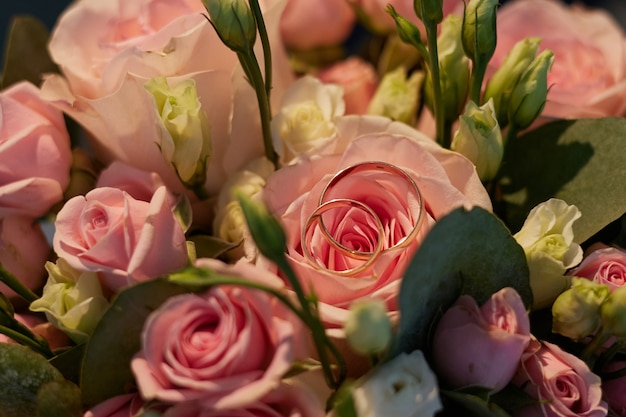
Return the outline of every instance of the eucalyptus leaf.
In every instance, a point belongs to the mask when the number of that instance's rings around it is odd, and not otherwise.
[[[37,394],[37,417],[81,417],[83,414],[80,389],[74,383],[64,380],[53,380],[42,385]]]
[[[60,371],[66,379],[77,384],[79,383],[80,367],[85,350],[85,344],[80,344],[67,349],[61,352],[54,351],[55,356],[49,360],[50,364],[52,365]]]
[[[493,214],[481,208],[476,207],[469,211],[459,208],[437,221],[422,243],[404,274],[399,295],[400,318],[399,331],[392,353],[410,352],[417,349],[428,352],[429,334],[440,317],[463,293],[473,297],[479,305],[488,300],[492,294],[505,287],[514,287],[528,306],[532,304],[532,293],[530,288],[525,254],[502,222]]]
[[[33,16],[26,15],[14,17],[10,24],[5,52],[1,84],[2,90],[19,81],[26,80],[38,86],[41,85],[43,73],[59,72],[57,66],[52,62],[47,49],[49,34],[48,30],[42,22]]]
[[[9,343],[0,343],[0,417],[20,417],[37,415],[37,394],[43,385],[51,381],[62,381],[63,377],[59,371],[55,368],[42,356],[23,346]]]
[[[503,217],[514,232],[518,231],[530,210],[538,204],[555,197],[577,206],[583,216],[574,223],[575,241],[582,243],[626,212],[626,165],[624,159],[626,144],[624,137],[626,130],[626,118],[611,118],[568,120],[549,123],[509,142],[503,161],[501,175],[501,186],[504,202]]]
[[[185,293],[185,289],[163,279],[157,279],[138,284],[127,288],[118,294],[98,324],[87,344],[81,374],[81,388],[83,396],[83,401],[87,406],[92,406],[104,400],[117,395],[128,393],[128,389],[134,386],[134,379],[130,366],[131,359],[140,349],[140,335],[145,321],[149,314],[159,307],[165,300],[172,296]]]

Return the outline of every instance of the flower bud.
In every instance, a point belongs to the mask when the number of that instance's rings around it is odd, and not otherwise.
[[[463,110],[466,103],[469,89],[469,81],[470,75],[469,62],[468,58],[464,55],[463,48],[460,41],[461,31],[461,21],[460,17],[453,15],[448,15],[441,25],[441,31],[437,40],[439,61],[441,89],[443,93],[444,118],[449,121],[455,121]],[[432,77],[429,71],[426,80],[425,99],[432,112],[433,106],[433,96]]]
[[[73,269],[66,261],[61,258],[56,263],[46,262],[46,268],[49,274],[48,281],[44,287],[42,297],[30,304],[30,311],[44,312],[47,318],[54,326],[63,331],[76,343],[82,343],[86,341],[108,307],[108,302],[103,295],[97,274],[93,272],[84,272]]]
[[[601,317],[604,333],[612,335],[621,338],[626,337],[626,286],[623,286],[614,290],[607,299],[601,306]]]
[[[610,290],[608,286],[597,284],[590,280],[583,278],[579,278],[573,277],[571,288],[560,294],[554,302],[552,308],[553,321],[552,326],[552,331],[577,341],[591,334],[597,329],[600,324],[600,307],[609,296]]]
[[[396,30],[401,40],[406,43],[412,45],[420,51],[425,51],[425,46],[421,38],[420,30],[411,22],[404,17],[398,14],[393,7],[389,4],[386,9],[387,13],[391,15],[396,24]]]
[[[519,82],[515,87],[512,93],[508,109],[508,118],[510,123],[518,129],[523,129],[527,127],[539,116],[543,109],[545,104],[548,91],[547,82],[547,76],[554,60],[554,55],[552,51],[548,50],[541,52],[522,75]]]
[[[493,99],[496,112],[500,126],[503,127],[508,123],[508,107],[511,94],[524,72],[535,58],[537,53],[540,42],[540,38],[526,38],[516,43],[504,59],[500,68],[496,71],[487,84],[484,95],[484,100]]]
[[[260,202],[254,201],[250,198],[244,195],[238,194],[237,197],[245,217],[249,231],[260,253],[273,262],[278,263],[282,263],[284,259],[284,254],[286,247],[286,235],[278,219],[269,213],[267,207]]]
[[[245,0],[201,0],[209,15],[211,23],[215,29],[219,37],[227,47],[236,52],[245,53],[251,50],[256,40],[256,25],[253,13]]]
[[[443,20],[443,0],[414,0],[414,9],[418,17],[424,22],[429,22],[433,23],[438,24]]]
[[[406,68],[401,66],[385,74],[378,87],[369,105],[367,113],[371,114],[384,116],[394,120],[403,122],[407,124],[413,124],[416,116],[419,102],[419,94],[421,85],[424,79],[424,73],[417,71],[408,76]]]
[[[351,304],[348,318],[344,326],[344,329],[347,341],[353,350],[363,355],[373,355],[381,353],[388,347],[392,337],[392,327],[391,322],[388,316],[385,304],[379,300],[365,300],[355,302]]]
[[[211,155],[211,142],[209,122],[206,115],[203,111],[198,98],[195,81],[191,79],[185,80],[171,87],[165,77],[157,77],[147,82],[145,87],[153,97],[158,115],[161,121],[161,139],[159,145],[161,152],[166,160],[172,164],[182,182],[191,189],[201,186],[205,182],[207,161]]]
[[[479,108],[472,100],[468,102],[464,114],[460,116],[460,121],[459,128],[455,134],[451,145],[451,149],[462,154],[472,161],[476,167],[479,176],[482,181],[487,181],[493,179],[498,172],[503,155],[503,146],[502,135],[496,118],[492,100],[489,101]]]
[[[495,51],[497,37],[496,32],[496,9],[498,4],[498,0],[470,0],[465,6],[462,28],[462,41],[464,50],[467,56],[474,62],[479,62],[485,66]]]

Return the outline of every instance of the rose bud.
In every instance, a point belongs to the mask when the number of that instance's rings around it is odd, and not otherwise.
[[[392,325],[387,313],[385,303],[379,300],[361,300],[351,304],[349,316],[344,326],[345,335],[349,344],[353,350],[363,355],[374,355],[382,352],[386,349],[390,342],[392,337]]]

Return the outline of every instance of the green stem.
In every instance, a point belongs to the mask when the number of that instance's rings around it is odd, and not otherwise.
[[[449,121],[444,119],[444,128],[442,138],[442,144],[444,148],[449,149],[450,149],[452,140],[452,129],[453,121]]]
[[[25,286],[12,274],[7,270],[0,264],[0,281],[6,285],[17,294],[27,301],[29,304],[38,299],[39,297],[33,292]]]
[[[481,105],[481,95],[482,85],[486,70],[486,66],[476,60],[472,62],[472,68],[470,84],[470,99],[479,106]]]
[[[50,358],[54,356],[44,339],[40,340],[33,335],[33,337],[30,337],[6,326],[0,325],[0,333],[4,334],[12,339],[17,342],[32,349],[47,358]]]
[[[250,0],[250,6],[256,21],[258,31],[262,46],[264,56],[265,82],[265,92],[269,98],[272,86],[272,63],[271,50],[266,28],[260,6],[258,0]]]
[[[604,333],[601,327],[593,337],[589,344],[585,346],[580,355],[581,359],[586,362],[590,369],[594,368],[595,359],[593,355],[598,348],[611,336]]]
[[[425,22],[429,55],[429,68],[432,76],[433,96],[433,109],[436,125],[436,141],[443,146],[445,145],[444,133],[445,127],[445,119],[443,97],[441,87],[437,43],[437,24],[433,22]]]

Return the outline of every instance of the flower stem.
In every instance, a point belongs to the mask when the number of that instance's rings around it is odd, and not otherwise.
[[[438,54],[437,43],[437,24],[431,21],[426,21],[425,24],[427,35],[427,41],[429,54],[429,68],[432,76],[433,96],[433,112],[435,117],[436,127],[436,141],[444,147],[450,147],[448,142],[445,138],[445,119],[443,98],[440,79],[440,74]]]
[[[0,324],[0,333],[5,335],[22,345],[27,346],[46,357],[46,358],[50,358],[54,356],[45,340],[32,335],[32,337],[10,328]]]
[[[26,300],[29,304],[38,299],[39,297],[29,289],[25,286],[12,274],[7,270],[0,264],[0,281],[7,285],[9,288]]]
[[[471,75],[470,86],[470,99],[479,106],[484,103],[481,103],[481,97],[482,83],[485,75],[486,69],[486,65],[481,65],[483,64],[476,59],[473,63]]]
[[[263,51],[264,59],[265,91],[269,98],[272,86],[272,59],[270,46],[266,28],[258,0],[250,0],[250,6],[255,19]]]
[[[580,355],[581,359],[586,362],[590,369],[594,368],[595,357],[593,356],[595,352],[611,335],[604,333],[603,329],[600,328],[589,343],[585,346]]]

